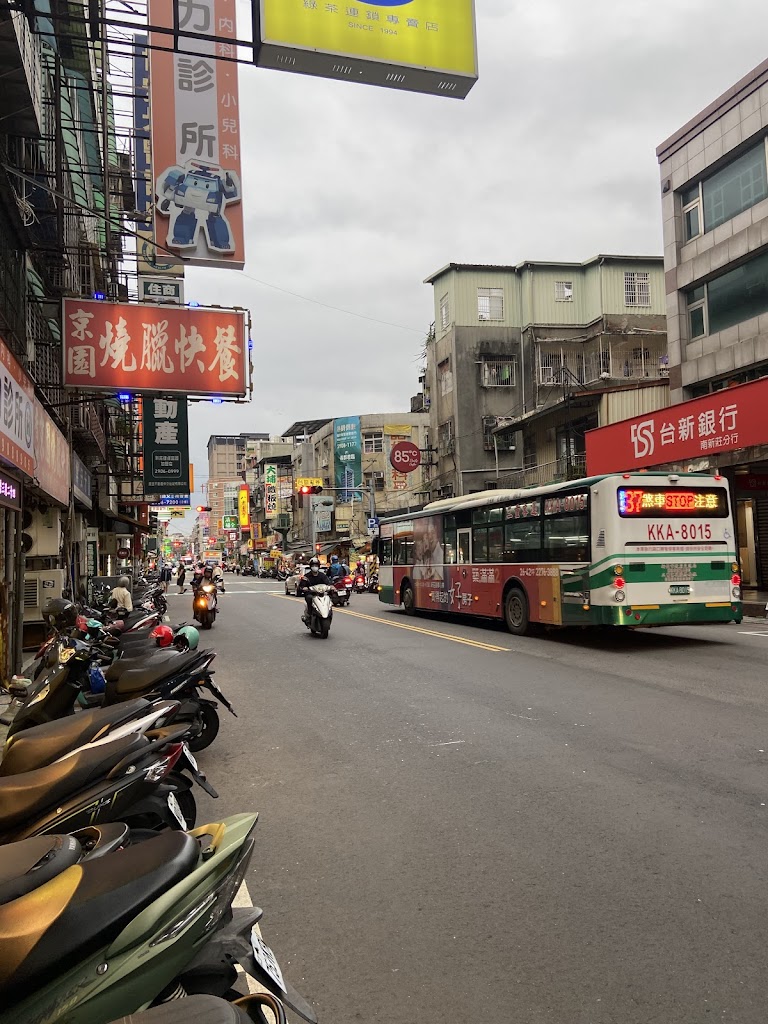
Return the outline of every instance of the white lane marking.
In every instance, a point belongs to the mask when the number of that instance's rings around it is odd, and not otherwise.
[[[232,906],[238,908],[253,908],[253,903],[246,882],[243,881],[232,902]],[[246,974],[246,979],[250,993],[264,991],[263,987],[254,979],[250,975]],[[238,973],[245,973],[238,963],[236,966]],[[254,926],[260,936],[261,934],[258,924]]]
[[[751,635],[768,637],[768,632],[764,631],[738,631],[740,635]]]

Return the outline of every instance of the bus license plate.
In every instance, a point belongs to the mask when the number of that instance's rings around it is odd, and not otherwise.
[[[678,584],[676,585],[669,585],[669,592],[671,596],[690,596],[690,585],[684,584]]]

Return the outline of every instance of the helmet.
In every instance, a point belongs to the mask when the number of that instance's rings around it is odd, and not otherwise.
[[[48,602],[45,608],[44,612],[50,624],[59,630],[69,629],[74,628],[77,620],[77,609],[73,603],[63,598],[55,598]]]
[[[157,646],[162,648],[170,646],[173,641],[173,632],[169,626],[165,625],[157,625],[150,633],[150,638],[156,640]]]
[[[131,581],[128,576],[122,575],[118,580],[118,587],[129,589]]]
[[[199,643],[199,631],[193,626],[186,625],[177,630],[173,640],[173,646],[181,651],[196,650]]]
[[[331,563],[336,564],[339,560],[338,555],[332,555],[331,558]]]
[[[309,562],[309,570],[312,575],[316,575],[320,570],[320,563],[318,557],[312,557]]]

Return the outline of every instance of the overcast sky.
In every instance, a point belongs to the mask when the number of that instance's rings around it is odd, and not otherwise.
[[[245,271],[190,270],[186,300],[246,306],[252,311],[255,373],[253,403],[242,407],[197,404],[190,407],[190,441],[198,491],[207,477],[206,443],[210,433],[268,432],[280,435],[295,419],[406,410],[418,387],[419,353],[433,316],[432,291],[422,279],[449,262],[512,264],[528,259],[581,261],[599,253],[662,254],[657,145],[768,56],[768,3],[759,0],[476,0],[480,77],[466,100],[457,101],[245,67],[240,71],[242,163],[247,262]],[[245,35],[251,3],[240,1],[241,35]]]

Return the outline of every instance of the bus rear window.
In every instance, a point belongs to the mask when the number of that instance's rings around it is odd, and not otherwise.
[[[723,518],[728,515],[728,504],[727,493],[724,488],[706,487],[621,487],[617,489],[618,511],[622,518],[651,518],[680,517]]]

